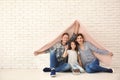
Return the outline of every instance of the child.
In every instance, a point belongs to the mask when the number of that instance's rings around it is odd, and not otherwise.
[[[68,63],[70,64],[73,74],[79,74],[80,72],[84,72],[84,69],[82,68],[82,64],[79,54],[78,56],[78,51],[76,42],[75,41],[71,41],[70,43],[69,50],[67,45],[65,48],[65,50],[63,56],[64,58],[68,56]]]

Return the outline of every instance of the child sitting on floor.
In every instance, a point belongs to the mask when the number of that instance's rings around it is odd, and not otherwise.
[[[80,74],[80,72],[85,72],[83,68],[82,67],[82,63],[79,55],[77,54],[79,54],[78,51],[77,45],[75,41],[71,41],[68,49],[68,46],[65,47],[65,50],[63,56],[63,57],[67,57],[68,55],[68,62],[71,66],[71,71],[72,69],[73,74]]]

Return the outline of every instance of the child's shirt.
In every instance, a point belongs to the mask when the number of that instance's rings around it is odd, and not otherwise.
[[[68,62],[71,66],[75,64],[78,64],[77,59],[77,52],[73,50],[67,50],[68,56]]]

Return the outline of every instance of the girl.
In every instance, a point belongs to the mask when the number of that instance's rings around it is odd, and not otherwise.
[[[76,74],[82,72],[84,72],[84,68],[83,70],[81,61],[80,56],[79,54],[78,56],[78,51],[77,46],[75,41],[71,41],[69,46],[69,50],[67,45],[65,48],[65,50],[63,56],[64,58],[68,56],[68,63],[70,64],[73,74],[75,73]]]
[[[76,40],[78,44],[78,51],[80,52],[81,60],[83,64],[83,68],[84,68],[86,72],[90,73],[101,72],[107,72],[111,73],[114,71],[111,69],[105,68],[100,66],[99,64],[99,60],[93,55],[93,51],[94,52],[101,54],[108,54],[112,56],[113,54],[109,52],[106,50],[99,49],[89,42],[84,40],[84,37],[80,32],[77,36]]]

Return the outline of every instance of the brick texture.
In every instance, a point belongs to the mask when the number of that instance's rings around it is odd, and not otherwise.
[[[76,20],[76,19],[80,21],[81,23],[85,25],[90,34],[98,41],[108,48],[114,53],[113,62],[111,66],[116,67],[120,67],[120,0],[0,0],[0,68],[39,68],[45,66],[49,66],[49,54],[43,54],[36,57],[33,54],[34,50],[36,50],[41,47],[45,44],[53,39]]]

